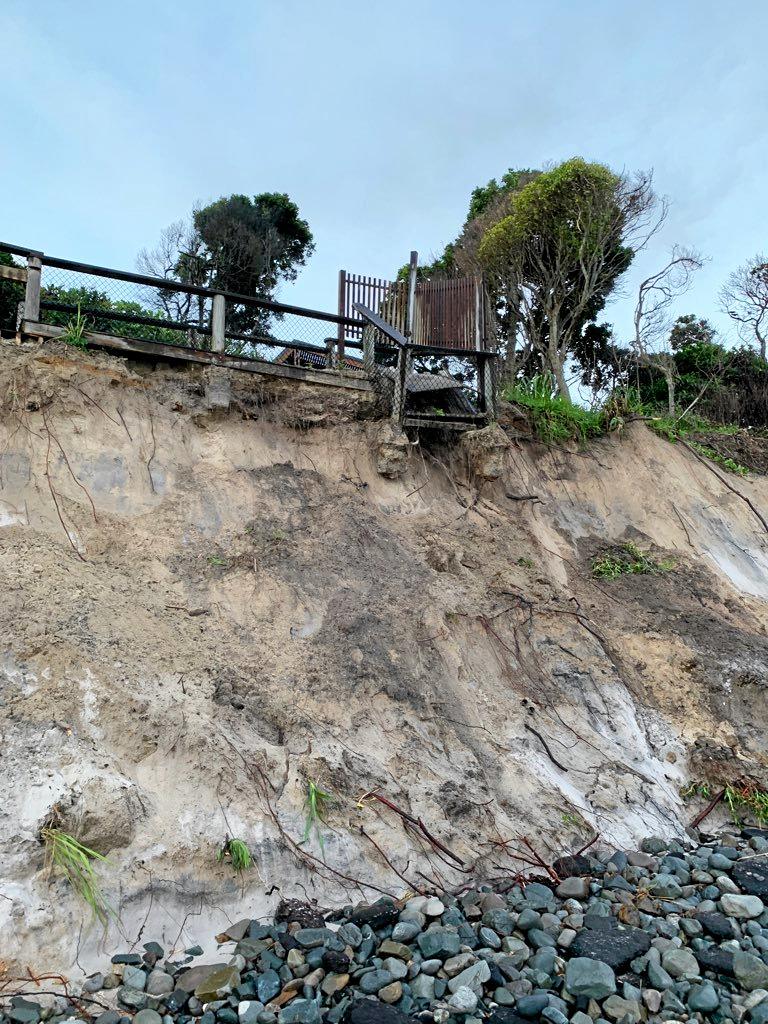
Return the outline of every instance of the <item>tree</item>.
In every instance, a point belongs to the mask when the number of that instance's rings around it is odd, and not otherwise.
[[[571,400],[564,372],[565,360],[583,337],[585,326],[594,320],[635,254],[662,223],[667,206],[654,195],[650,174],[618,175],[605,166],[575,158],[537,176],[509,198],[509,213],[486,231],[477,250],[482,266],[494,277],[497,290],[514,310],[516,337],[509,337],[510,344],[521,345],[523,358],[536,356],[555,381],[560,395]]]
[[[280,282],[294,280],[315,248],[312,234],[306,221],[300,218],[298,207],[285,193],[262,193],[251,198],[244,195],[233,195],[194,210],[190,221],[179,221],[166,228],[154,250],[141,250],[138,260],[139,269],[151,275],[268,300],[272,298]],[[186,322],[191,318],[201,327],[207,326],[211,303],[199,297],[185,295],[171,289],[157,289],[154,299],[173,321]],[[267,332],[269,313],[252,306],[229,304],[228,309],[228,327],[235,332]]]
[[[768,258],[762,254],[758,254],[747,261],[729,276],[720,293],[721,307],[739,326],[739,333],[747,343],[757,342],[762,360],[766,359],[768,343]]]
[[[674,354],[669,350],[671,339],[669,312],[673,301],[688,289],[694,272],[703,265],[702,257],[691,249],[674,248],[666,266],[640,283],[634,317],[633,355],[639,366],[659,371],[665,379],[667,390],[668,415],[674,416],[676,409],[675,388],[678,377],[678,370]],[[680,339],[686,328],[679,328],[676,340]]]
[[[24,299],[24,286],[17,282],[0,279],[0,329],[11,331],[16,331],[17,322],[18,304]],[[9,253],[0,251],[0,265],[14,267],[18,265]]]
[[[251,200],[243,195],[231,195],[194,212],[194,225],[203,243],[211,287],[267,299],[271,298],[280,281],[293,281],[314,250],[314,241],[307,222],[299,217],[298,207],[287,194],[263,193]],[[240,306],[231,311],[230,320],[235,330],[246,331],[260,323],[260,312],[252,307]]]

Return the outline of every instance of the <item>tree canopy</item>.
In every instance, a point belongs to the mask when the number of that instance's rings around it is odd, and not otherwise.
[[[509,308],[509,346],[520,346],[522,362],[534,358],[554,378],[561,396],[570,397],[564,370],[565,359],[585,340],[585,328],[595,321],[620,276],[628,269],[637,247],[643,244],[652,225],[652,211],[657,201],[648,175],[619,176],[603,165],[574,158],[534,177],[509,197],[509,212],[486,230],[477,249],[480,261]]]

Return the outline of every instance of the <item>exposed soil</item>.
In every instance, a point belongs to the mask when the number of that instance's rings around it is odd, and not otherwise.
[[[0,709],[6,785],[0,815],[0,929],[14,929],[18,964],[77,971],[97,962],[99,937],[64,882],[47,879],[38,832],[55,807],[68,830],[110,857],[103,884],[120,912],[121,942],[133,942],[141,929],[158,939],[206,940],[248,901],[252,917],[268,914],[282,894],[344,899],[361,896],[350,877],[399,895],[404,887],[391,865],[451,886],[464,879],[394,813],[364,794],[377,789],[424,823],[479,876],[494,871],[491,839],[529,833],[551,855],[577,849],[599,831],[601,843],[627,844],[648,833],[679,834],[693,813],[678,791],[693,778],[751,775],[761,781],[766,765],[768,534],[748,504],[681,446],[668,444],[638,423],[579,452],[512,439],[499,480],[479,484],[461,447],[412,445],[404,477],[384,480],[376,471],[378,425],[366,395],[234,376],[232,411],[214,414],[204,404],[204,376],[51,346],[3,346],[0,362],[0,658]],[[593,580],[591,559],[608,546],[629,541],[675,566],[663,574]],[[300,848],[308,778],[335,795],[322,850],[315,835]],[[227,832],[247,840],[258,864],[245,888],[214,858]],[[765,509],[768,483],[733,477],[733,487]]]

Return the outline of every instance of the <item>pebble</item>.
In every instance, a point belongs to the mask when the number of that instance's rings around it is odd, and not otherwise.
[[[426,1024],[425,1012],[435,1024],[612,1024],[683,1022],[694,1024],[768,1024],[768,863],[755,854],[768,849],[768,832],[745,830],[741,837],[702,838],[697,848],[656,836],[643,841],[639,850],[560,858],[556,868],[561,880],[553,887],[537,879],[497,892],[468,890],[457,898],[446,893],[412,897],[405,905],[387,898],[328,914],[329,928],[317,907],[294,900],[278,925],[242,919],[218,939],[235,943],[234,953],[221,951],[223,961],[191,966],[202,949],[193,946],[176,963],[166,959],[162,945],[147,942],[143,954],[116,953],[112,967],[83,981],[82,991],[89,994],[117,987],[117,1007],[94,1018],[99,1024],[162,1024],[408,1024],[409,1019]],[[19,996],[0,1005],[0,1024],[72,1024],[81,1014],[61,996],[42,1005]]]

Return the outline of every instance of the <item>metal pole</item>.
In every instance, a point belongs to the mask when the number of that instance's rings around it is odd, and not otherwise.
[[[418,262],[418,254],[415,250],[410,252],[408,298],[406,324],[404,332],[407,338],[411,339],[413,331],[416,283]]]
[[[42,266],[41,253],[28,256],[27,264],[27,277],[24,304],[24,319],[35,323],[40,321],[41,270]]]
[[[225,351],[225,324],[226,302],[224,295],[220,294],[215,294],[213,298],[211,326],[212,332],[212,351],[222,353]]]

